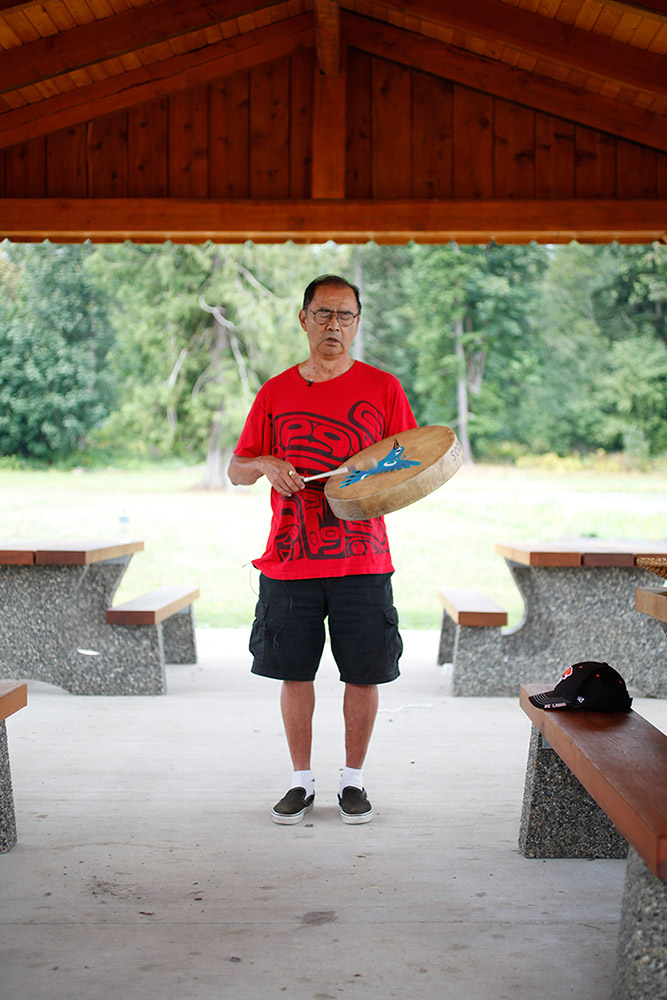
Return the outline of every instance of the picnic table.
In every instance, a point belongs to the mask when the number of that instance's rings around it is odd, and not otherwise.
[[[576,538],[559,541],[498,542],[494,551],[503,557],[524,601],[524,616],[517,626],[502,633],[498,627],[479,628],[459,626],[453,682],[456,695],[516,695],[521,682],[545,679],[555,683],[564,667],[581,660],[607,660],[630,684],[647,696],[667,697],[667,647],[659,623],[635,612],[635,588],[655,582],[655,577],[637,560],[667,556],[667,543]]]
[[[196,662],[191,604],[199,591],[180,588],[178,598],[171,587],[157,612],[149,600],[150,618],[137,616],[136,607],[114,620],[109,618],[113,597],[134,553],[144,550],[143,540],[119,541],[104,539],[61,541],[41,540],[0,541],[0,678],[41,680],[61,687],[75,694],[162,694],[166,689],[164,665],[167,640],[162,628],[172,621],[167,662]]]

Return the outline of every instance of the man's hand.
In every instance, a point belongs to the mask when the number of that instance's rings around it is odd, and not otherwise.
[[[304,488],[303,480],[291,463],[273,456],[244,457],[234,455],[230,463],[228,473],[231,481],[236,485],[252,485],[264,474],[275,490],[282,496],[287,497]]]
[[[264,464],[264,473],[275,490],[282,496],[287,497],[304,488],[305,484],[299,474],[290,462],[270,456],[263,456],[262,460]]]

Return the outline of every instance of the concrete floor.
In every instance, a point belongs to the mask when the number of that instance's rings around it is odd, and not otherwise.
[[[281,828],[270,821],[270,807],[286,791],[290,769],[278,712],[278,683],[250,676],[245,632],[206,629],[198,634],[200,664],[168,668],[169,694],[158,698],[74,697],[46,685],[31,683],[28,707],[7,721],[19,836],[19,844],[0,860],[0,997],[4,1000],[246,1000],[329,1000],[340,997],[418,1000],[610,1000],[624,871],[623,861],[528,861],[516,851],[529,726],[515,699],[453,699],[447,672],[436,667],[437,634],[406,632],[402,679],[381,689],[381,708],[364,776],[376,815],[370,825],[345,826],[335,803],[342,758],[341,687],[328,653],[320,672],[315,727],[316,806],[301,825]],[[667,702],[636,699],[635,707],[663,729],[667,728]]]

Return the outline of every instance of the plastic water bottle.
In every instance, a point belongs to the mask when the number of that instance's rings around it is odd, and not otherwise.
[[[119,542],[128,542],[130,539],[130,521],[128,511],[124,508],[121,512],[118,519],[119,525]]]

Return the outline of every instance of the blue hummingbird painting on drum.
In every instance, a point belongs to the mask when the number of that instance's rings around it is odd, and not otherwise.
[[[340,489],[361,481],[370,476],[407,468],[421,464],[419,461],[407,459],[402,457],[405,450],[403,446],[395,439],[392,447],[385,457],[378,461],[377,465],[371,469],[365,470],[356,470],[347,476],[340,485]]]

